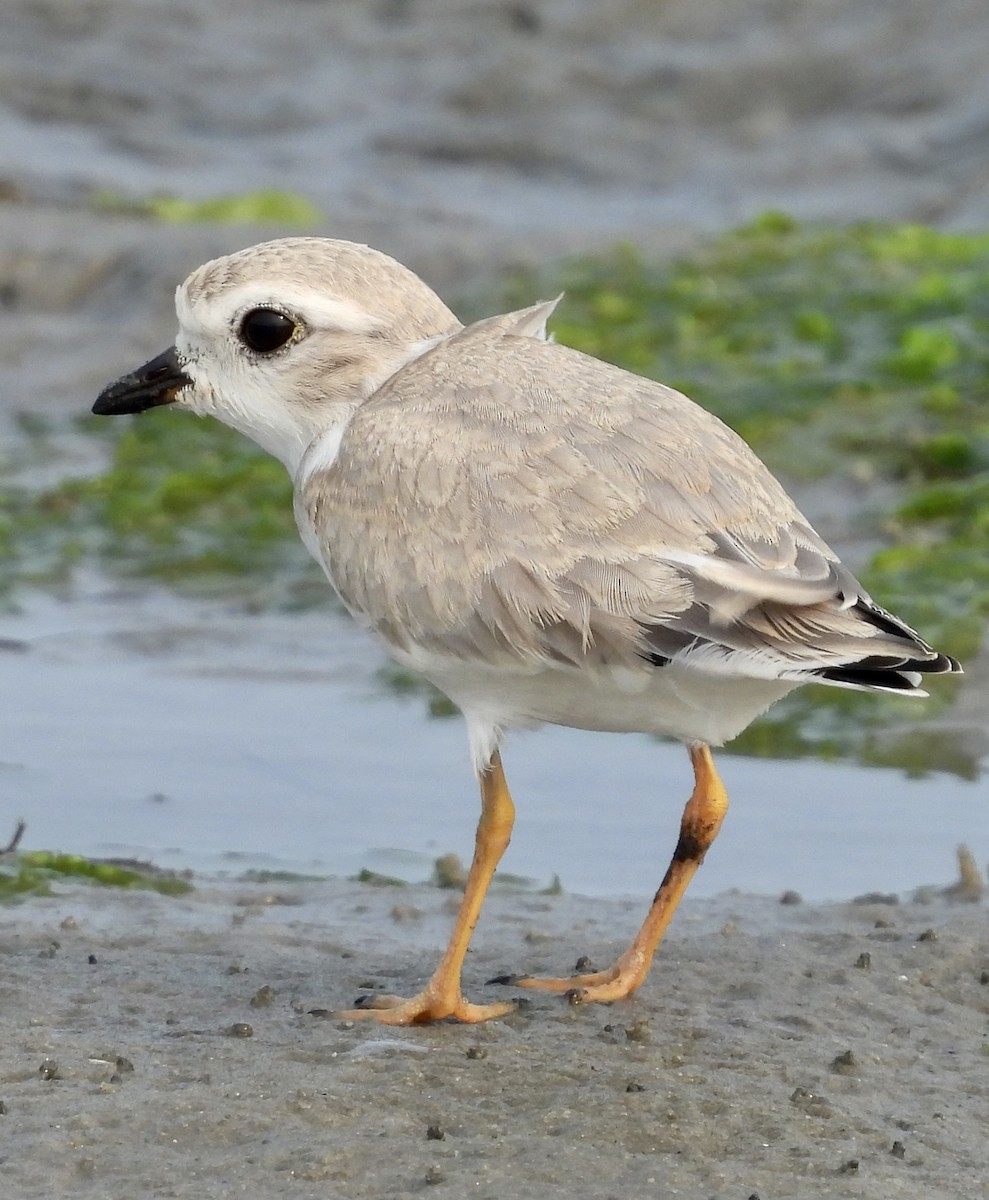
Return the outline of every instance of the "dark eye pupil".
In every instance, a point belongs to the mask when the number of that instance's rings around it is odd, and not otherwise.
[[[250,310],[244,317],[240,329],[240,337],[244,344],[253,351],[260,353],[269,353],[282,347],[290,340],[296,329],[296,323],[279,311],[265,308]]]

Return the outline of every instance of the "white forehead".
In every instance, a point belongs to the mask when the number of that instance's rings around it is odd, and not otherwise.
[[[256,245],[201,265],[179,288],[175,300],[184,339],[200,342],[230,337],[238,322],[252,307],[273,307],[297,318],[310,329],[411,341],[452,333],[461,327],[454,314],[416,274],[387,255],[361,244],[329,238],[284,238]]]
[[[256,280],[214,290],[197,287],[194,294],[190,294],[190,283],[199,282],[197,272],[177,288],[175,296],[176,311],[181,329],[188,335],[201,338],[221,337],[237,326],[245,314],[255,308],[272,308],[300,318],[310,328],[333,330],[355,334],[370,334],[382,325],[379,317],[346,298],[284,281]]]

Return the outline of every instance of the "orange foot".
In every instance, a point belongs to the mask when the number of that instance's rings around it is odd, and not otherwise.
[[[627,998],[642,984],[648,971],[648,961],[643,961],[644,956],[627,952],[608,970],[573,974],[568,977],[540,977],[524,975],[503,975],[487,982],[491,983],[564,994],[569,1003],[574,1005],[597,1002],[611,1002]],[[584,959],[577,963],[578,968],[586,964]]]
[[[727,795],[714,766],[709,747],[698,742],[689,748],[695,775],[694,790],[684,809],[679,838],[672,860],[643,924],[628,950],[607,971],[579,973],[567,978],[504,975],[490,982],[563,993],[571,1003],[610,1002],[627,998],[644,983],[655,952],[688,885],[720,829],[727,807]],[[577,964],[579,972],[586,965],[583,961]]]
[[[478,1023],[506,1015],[518,1007],[512,1000],[482,1004],[469,1003],[461,994],[447,995],[431,991],[428,987],[414,997],[409,998],[387,995],[372,995],[361,997],[356,1002],[359,1007],[333,1014],[342,1020],[375,1020],[383,1024],[399,1026],[421,1024],[448,1019],[464,1023]]]

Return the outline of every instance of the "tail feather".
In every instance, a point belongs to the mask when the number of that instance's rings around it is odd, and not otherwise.
[[[861,600],[854,608],[860,617],[884,633],[903,640],[906,653],[902,658],[886,654],[873,655],[848,663],[816,669],[812,674],[831,684],[862,690],[894,692],[923,696],[927,694],[922,690],[923,676],[929,674],[962,673],[961,665],[952,657],[936,651],[926,643],[910,628],[890,613],[876,605]]]

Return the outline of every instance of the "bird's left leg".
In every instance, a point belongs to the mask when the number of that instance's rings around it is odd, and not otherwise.
[[[421,992],[409,999],[380,995],[367,998],[364,1006],[338,1014],[347,1019],[375,1019],[384,1024],[406,1025],[450,1018],[469,1023],[479,1022],[507,1014],[517,1006],[512,1002],[496,1002],[482,1005],[468,1002],[461,993],[461,973],[469,942],[479,917],[484,898],[498,863],[508,845],[514,821],[514,807],[503,771],[499,753],[496,749],[487,768],[480,776],[482,810],[477,829],[475,851],[463,898],[448,947],[433,975]]]
[[[679,838],[671,863],[644,922],[628,950],[608,970],[563,978],[520,976],[504,976],[492,981],[521,987],[567,993],[573,1003],[621,1000],[639,988],[647,976],[655,952],[686,889],[719,831],[728,807],[727,794],[715,768],[709,747],[701,742],[689,747],[695,775],[695,786],[683,812]]]

